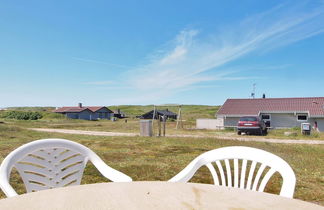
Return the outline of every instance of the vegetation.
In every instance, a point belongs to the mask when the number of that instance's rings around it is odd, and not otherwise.
[[[271,130],[269,131],[267,136],[264,137],[266,138],[270,138],[289,139],[306,139],[323,140],[324,138],[324,133],[322,132],[320,132],[312,131],[311,134],[306,136],[302,134],[301,129],[296,127],[297,128],[285,129],[277,129]],[[289,132],[292,134],[288,135],[285,135],[285,132]]]
[[[54,110],[56,108],[54,107],[8,107],[10,108],[6,108],[10,111],[14,110],[15,111],[24,111],[39,112],[50,112]]]
[[[112,110],[120,109],[128,115],[127,121],[120,119],[114,122],[107,120],[91,121],[67,119],[64,115],[52,113],[53,109],[31,108],[18,108],[0,112],[0,157],[0,161],[13,150],[19,146],[33,140],[45,138],[64,138],[79,142],[92,149],[109,165],[131,176],[135,181],[148,180],[168,180],[187,165],[190,161],[203,152],[220,147],[236,145],[241,145],[259,148],[273,153],[281,157],[291,165],[297,175],[297,184],[295,194],[296,198],[324,205],[324,145],[305,145],[262,143],[256,142],[243,142],[231,140],[221,140],[216,138],[225,136],[234,138],[239,137],[232,129],[220,130],[195,130],[195,118],[213,118],[219,106],[206,106],[182,105],[183,129],[175,129],[176,122],[167,121],[167,134],[206,136],[203,138],[196,138],[188,137],[182,138],[168,137],[164,138],[154,137],[150,138],[138,137],[106,137],[36,132],[26,128],[51,128],[74,129],[97,131],[106,131],[139,133],[139,122],[136,116],[152,110],[154,106],[120,106],[108,107]],[[271,130],[268,135],[261,138],[293,139],[314,139],[319,140],[324,139],[324,133],[314,133],[310,136],[303,136],[298,128],[279,130]],[[83,184],[101,182],[107,182],[92,165],[88,163],[82,182]],[[8,112],[36,112],[41,113],[43,118],[30,121],[5,118]],[[206,168],[201,168],[192,180],[194,182],[212,183],[212,179]],[[266,189],[267,192],[278,193],[280,188],[280,178],[277,174],[270,182]],[[22,181],[14,170],[11,181],[18,193],[24,193]],[[284,136],[285,131],[295,132],[296,136]],[[178,107],[168,107],[173,112],[178,113]],[[157,131],[157,123],[154,123],[155,131]],[[249,136],[249,138],[260,138],[256,136]],[[167,107],[157,107],[162,110]],[[0,193],[0,197],[4,197],[4,194]]]
[[[37,139],[48,138],[63,138],[72,140],[80,143],[90,148],[95,152],[109,165],[132,177],[134,181],[151,180],[168,180],[185,167],[190,161],[203,152],[213,149],[226,146],[241,145],[263,149],[281,157],[289,163],[295,171],[297,178],[297,184],[295,192],[295,198],[324,205],[324,145],[290,145],[222,140],[207,138],[200,139],[194,138],[161,138],[155,137],[151,138],[137,137],[106,137],[49,133],[38,132],[25,129],[22,125],[26,124],[15,125],[12,121],[4,124],[0,124],[0,161],[16,148],[21,145]],[[88,164],[82,180],[82,184],[102,182],[108,181],[99,174],[92,164]],[[200,169],[191,182],[212,183],[212,178],[205,167]],[[280,188],[280,178],[277,174],[270,182],[266,189],[267,192],[278,193]],[[21,180],[15,171],[11,177],[11,182],[15,189],[20,193],[24,193],[24,188]],[[1,192],[0,197],[4,199],[5,195]]]
[[[109,109],[114,110],[120,109],[122,111],[129,117],[125,119],[119,119],[114,122],[107,120],[90,121],[84,120],[67,119],[64,115],[52,112],[53,107],[24,107],[10,108],[10,110],[20,110],[18,111],[36,110],[44,116],[40,119],[32,121],[27,121],[1,118],[2,115],[0,110],[0,121],[18,126],[32,128],[48,128],[71,129],[78,129],[94,131],[104,131],[130,133],[139,133],[139,121],[136,116],[143,114],[153,109],[153,105],[142,106],[130,105],[124,105],[120,106],[110,106]],[[196,130],[196,118],[215,118],[215,114],[220,107],[220,106],[185,105],[182,105],[182,115],[183,129],[176,129],[176,121],[167,121],[166,134],[185,135],[216,136],[239,137],[233,128],[228,128],[224,130]],[[314,132],[309,136],[301,135],[300,128],[298,127],[290,129],[280,129],[270,130],[267,136],[262,136],[262,138],[289,139],[299,139],[324,140],[324,132],[320,133]],[[157,109],[165,109],[167,108],[171,111],[178,113],[179,106],[158,106]],[[287,136],[283,133],[288,131],[296,134],[292,135]],[[154,131],[157,132],[157,123],[154,123]],[[260,138],[260,136],[249,136],[249,138]],[[9,111],[1,111],[5,113]]]
[[[215,118],[215,114],[221,106],[215,106],[193,105],[182,105],[181,107],[181,111],[183,120],[190,121],[194,121],[198,118]],[[130,118],[134,118],[137,116],[141,115],[154,109],[154,105],[138,106],[140,105],[122,105],[120,106],[109,106],[108,108],[112,110],[115,110],[119,109],[124,112],[126,113],[126,115]],[[156,109],[161,110],[163,110],[167,109],[177,114],[179,110],[179,106],[175,105],[171,105],[169,106],[156,106]]]
[[[41,118],[42,118],[42,114],[38,112],[26,111],[9,111],[2,113],[1,116],[3,118],[11,119],[24,120],[37,120]]]
[[[46,112],[42,112],[43,118],[44,119],[50,119],[48,120],[53,119],[64,119],[66,118],[65,115],[59,114],[60,113]]]

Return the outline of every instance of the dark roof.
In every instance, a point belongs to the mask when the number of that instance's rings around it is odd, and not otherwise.
[[[175,119],[177,116],[178,115],[170,111],[166,110],[156,110],[156,113],[155,118],[157,119],[158,116],[163,116],[165,115],[166,117]],[[151,111],[150,111],[140,116],[137,117],[144,119],[148,119],[153,118],[154,110],[153,110]]]
[[[54,112],[58,113],[69,112],[81,112],[87,109],[89,110],[88,108],[84,107],[62,107],[60,108],[59,108],[53,111]]]
[[[77,107],[62,107],[55,110],[53,112],[59,113],[70,112],[76,112],[78,113],[83,111],[87,109],[92,112],[95,112],[103,108],[107,109],[108,111],[108,112],[112,113],[113,112],[106,107],[104,106],[90,106],[88,107],[84,106],[80,107],[76,106]]]
[[[156,110],[156,114],[157,113],[161,115],[164,115],[169,116],[178,115],[170,111],[166,110]]]
[[[95,112],[103,108],[107,109],[108,112],[113,113],[113,111],[112,111],[106,107],[104,106],[89,106],[91,107],[86,107],[89,109],[94,112]]]
[[[305,98],[272,98],[250,99],[227,99],[223,106],[219,110],[216,115],[257,115],[261,112],[269,112],[267,113],[276,112],[282,112],[286,113],[291,112],[307,112],[311,116],[324,116],[324,97],[309,97]]]
[[[113,113],[118,114],[125,114],[125,112],[118,110],[113,110]]]

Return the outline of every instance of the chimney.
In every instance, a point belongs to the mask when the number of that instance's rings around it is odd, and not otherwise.
[[[78,103],[78,107],[81,108],[82,108],[82,103]]]
[[[263,94],[262,98],[266,98],[265,94],[263,92]]]
[[[118,114],[120,114],[120,109],[118,109]]]

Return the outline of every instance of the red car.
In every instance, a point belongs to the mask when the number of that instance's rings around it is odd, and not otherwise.
[[[250,134],[265,135],[267,134],[267,128],[265,122],[258,117],[254,116],[244,116],[243,118],[242,116],[238,122],[237,130],[237,134],[241,136],[242,132],[246,134]]]

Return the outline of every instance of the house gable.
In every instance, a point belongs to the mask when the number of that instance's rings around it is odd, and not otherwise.
[[[113,113],[113,111],[112,111],[106,107],[102,107],[93,112],[97,112],[95,113],[100,112],[109,113]]]

